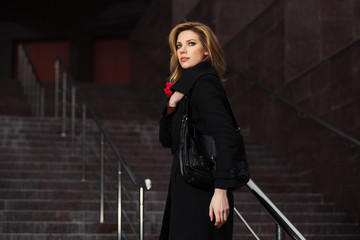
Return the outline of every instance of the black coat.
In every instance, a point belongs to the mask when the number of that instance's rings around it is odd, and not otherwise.
[[[164,214],[163,223],[159,240],[228,240],[232,239],[233,217],[233,195],[232,191],[228,191],[228,197],[230,208],[230,214],[226,223],[219,229],[215,228],[208,215],[210,202],[214,192],[199,189],[187,183],[181,176],[179,164],[179,141],[180,127],[183,110],[184,98],[178,104],[174,112],[166,116],[166,109],[161,117],[160,124],[159,139],[163,146],[171,148],[171,152],[174,156],[166,205]],[[211,62],[202,62],[192,68],[187,70],[182,76],[171,88],[172,92],[178,91],[186,94],[191,91],[190,103],[189,107],[190,117],[199,133],[213,136],[215,142],[217,147],[217,161],[216,165],[217,169],[225,170],[232,168],[231,162],[237,148],[233,145],[235,136],[234,125],[230,114],[228,101],[223,87],[215,70],[211,65]],[[232,187],[230,180],[215,174],[215,187],[227,189]]]
[[[171,88],[172,92],[178,91],[185,94],[191,92],[189,108],[190,118],[199,134],[211,135],[214,139],[216,146],[216,171],[214,175],[215,180],[214,183],[215,187],[224,189],[231,188],[233,183],[230,174],[233,169],[233,160],[238,153],[239,149],[235,127],[231,114],[230,106],[224,89],[215,70],[211,65],[211,61],[202,62],[186,71],[183,75]],[[169,115],[165,115],[166,109],[160,121],[160,126],[159,137],[160,141],[164,147],[171,147],[173,155],[179,148],[179,144],[181,120],[183,111],[184,99],[182,99],[173,113]]]

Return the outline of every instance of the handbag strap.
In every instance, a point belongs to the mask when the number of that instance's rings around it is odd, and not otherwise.
[[[189,110],[189,104],[190,92],[188,93],[183,97],[185,98],[184,101],[184,107],[183,116],[187,116],[185,117],[189,118],[188,112]]]

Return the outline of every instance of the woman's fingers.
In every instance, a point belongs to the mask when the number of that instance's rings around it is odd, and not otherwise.
[[[215,189],[214,194],[209,207],[210,208],[209,213],[211,221],[213,220],[213,216],[215,216],[215,222],[214,226],[218,228],[219,228],[227,221],[229,214],[229,206],[227,197],[226,190],[220,189]]]
[[[227,218],[228,220],[229,213],[228,209],[218,209],[217,211],[211,210],[210,213],[213,216],[215,216],[215,222],[214,226],[218,228],[220,228],[225,222],[226,224]],[[210,217],[210,218],[212,222],[214,218],[212,217]]]
[[[215,221],[216,219],[215,224],[215,226],[219,228],[221,226],[223,222],[222,214],[217,211],[215,213]]]
[[[210,203],[209,210],[209,214],[210,220],[211,222],[214,220],[213,216],[214,218],[214,214],[213,209],[211,204]]]
[[[215,221],[216,219],[214,226],[218,228],[219,228],[224,224],[225,224],[228,218],[228,211],[226,210],[219,210],[216,215],[216,212],[215,215]]]
[[[184,97],[184,94],[180,92],[177,91],[170,97],[169,102],[169,106],[172,107],[176,107],[177,103]]]

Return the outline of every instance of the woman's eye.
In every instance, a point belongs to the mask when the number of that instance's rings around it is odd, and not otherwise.
[[[178,49],[179,49],[183,46],[181,44],[177,44],[176,47]]]
[[[195,46],[197,44],[194,42],[189,42],[189,46]]]

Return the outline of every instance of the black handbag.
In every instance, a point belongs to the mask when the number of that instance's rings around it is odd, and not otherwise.
[[[195,186],[203,189],[212,190],[214,189],[214,176],[216,169],[216,145],[211,135],[199,135],[190,120],[189,111],[189,102],[190,94],[185,96],[184,108],[181,125],[180,138],[180,147],[179,151],[180,167],[181,173],[184,179],[189,183]],[[229,110],[231,114],[236,134],[238,149],[237,154],[233,160],[233,169],[222,171],[217,171],[218,176],[221,178],[227,178],[231,184],[230,190],[236,189],[246,184],[250,178],[250,174],[242,135],[240,134],[240,130],[237,126],[236,121],[230,106]]]

